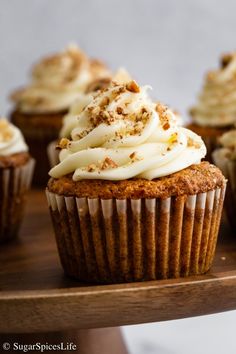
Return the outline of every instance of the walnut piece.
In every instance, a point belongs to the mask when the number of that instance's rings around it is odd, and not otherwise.
[[[69,139],[65,138],[62,138],[59,143],[56,147],[56,149],[66,149],[68,145],[69,141],[70,143]]]
[[[102,163],[101,166],[101,170],[103,170],[113,168],[117,168],[118,166],[110,157],[106,157]]]
[[[133,80],[128,83],[126,85],[127,90],[131,92],[138,93],[140,92],[140,88],[136,82],[137,81]]]

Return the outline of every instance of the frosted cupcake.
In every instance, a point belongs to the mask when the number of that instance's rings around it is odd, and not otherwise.
[[[217,149],[213,152],[213,159],[216,165],[221,169],[228,180],[228,186],[226,196],[226,210],[229,222],[234,229],[236,229],[236,128],[222,135],[219,140],[221,147]]]
[[[201,135],[207,147],[207,153],[208,151],[207,159],[211,160],[211,156],[212,152],[218,145],[217,141],[219,137],[233,126],[236,121],[236,53],[223,55],[221,62],[221,67],[217,70],[209,72],[206,77],[202,92],[199,97],[198,102],[190,111],[193,123],[187,127],[200,135]]]
[[[33,172],[34,161],[30,156],[28,152],[28,148],[19,129],[8,122],[8,121],[0,117],[0,243],[7,241],[16,237],[18,233],[21,223],[23,217],[26,193],[30,186]]]
[[[51,169],[49,183],[46,191],[61,261],[66,274],[82,281],[102,283],[111,283],[160,279],[205,273],[211,266],[214,255],[221,215],[226,181],[219,169],[207,162],[200,162],[207,152],[202,139],[190,130],[178,126],[175,114],[165,106],[152,102],[147,93],[149,86],[139,87],[136,82],[132,81],[125,85],[113,84],[104,90],[99,92],[80,114],[77,125],[71,133],[71,140],[63,139],[61,143],[60,163]]]
[[[44,58],[33,67],[31,83],[26,87],[16,91],[12,94],[11,98],[15,104],[15,109],[11,115],[11,121],[20,128],[24,135],[29,146],[31,152],[38,162],[34,179],[35,184],[42,185],[46,183],[49,166],[46,150],[48,143],[57,138],[61,128],[63,116],[67,113],[70,106],[85,92],[92,81],[109,76],[109,72],[103,63],[95,60],[90,60],[77,46],[70,46],[63,52]]]

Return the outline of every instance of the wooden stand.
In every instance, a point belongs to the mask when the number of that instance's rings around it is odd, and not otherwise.
[[[64,333],[73,329],[77,329],[76,336],[81,353],[94,354],[99,347],[99,353],[106,353],[106,347],[102,352],[100,347],[107,346],[107,353],[110,353],[110,343],[112,342],[112,353],[126,353],[120,334],[118,329],[107,328],[117,326],[175,319],[208,314],[236,309],[236,237],[232,236],[226,226],[222,228],[212,269],[207,275],[168,280],[112,285],[102,285],[96,286],[77,282],[64,276],[59,260],[44,192],[40,191],[32,191],[29,196],[27,212],[19,239],[0,247],[0,334],[0,339],[15,336],[8,333],[35,333],[57,331]],[[90,351],[82,351],[83,346],[88,349],[88,345]],[[96,329],[90,330],[90,328],[105,328],[107,329]]]

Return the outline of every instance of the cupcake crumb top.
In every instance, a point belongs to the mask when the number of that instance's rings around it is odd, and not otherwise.
[[[123,199],[130,198],[134,199],[145,198],[158,198],[165,199],[172,196],[193,195],[200,193],[204,193],[214,189],[223,187],[226,181],[221,171],[215,166],[205,161],[199,164],[191,166],[181,171],[175,173],[171,175],[152,180],[148,180],[139,178],[134,178],[127,180],[115,181],[111,181],[96,179],[90,179],[75,181],[71,178],[71,174],[61,177],[58,179],[50,178],[48,185],[48,191],[60,195],[81,197],[110,199],[112,198]],[[90,167],[96,169],[96,165]]]

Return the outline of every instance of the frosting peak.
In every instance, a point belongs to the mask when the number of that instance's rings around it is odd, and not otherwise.
[[[32,81],[29,86],[13,93],[11,97],[21,111],[28,112],[48,112],[65,110],[76,100],[79,94],[84,93],[91,81],[101,77],[109,77],[110,73],[103,63],[96,60],[90,60],[77,46],[73,45],[68,47],[65,51],[56,54],[43,59],[34,66],[32,72]]]
[[[22,134],[19,129],[10,123],[5,119],[4,118],[0,118],[0,156],[6,156],[17,153],[24,152],[28,151],[28,148],[25,142]]]
[[[118,84],[124,84],[132,80],[130,75],[124,68],[120,68],[112,77],[104,77],[98,78],[92,81],[88,86],[85,94],[80,94],[75,102],[71,106],[68,113],[64,116],[63,120],[63,124],[62,128],[60,132],[60,137],[70,137],[71,132],[74,127],[76,127],[78,119],[78,116],[82,111],[92,100],[94,95],[98,91],[107,88],[111,83],[113,81]]]
[[[91,101],[78,116],[77,126],[73,129],[71,134],[72,140],[62,139],[61,144],[60,163],[52,169],[49,174],[54,178],[58,178],[69,173],[73,173],[73,180],[89,179],[121,180],[136,177],[152,179],[171,174],[199,162],[206,153],[206,148],[201,138],[194,133],[184,128],[179,127],[174,113],[163,105],[154,103],[147,94],[149,86],[140,87],[134,80],[126,84],[120,85],[113,83],[107,88],[98,92]]]
[[[200,125],[205,126],[222,126],[233,125],[236,121],[236,52],[234,53],[224,55],[221,60],[221,66],[218,70],[210,71],[206,76],[202,92],[199,97],[198,104],[192,108],[190,112],[195,122]]]

